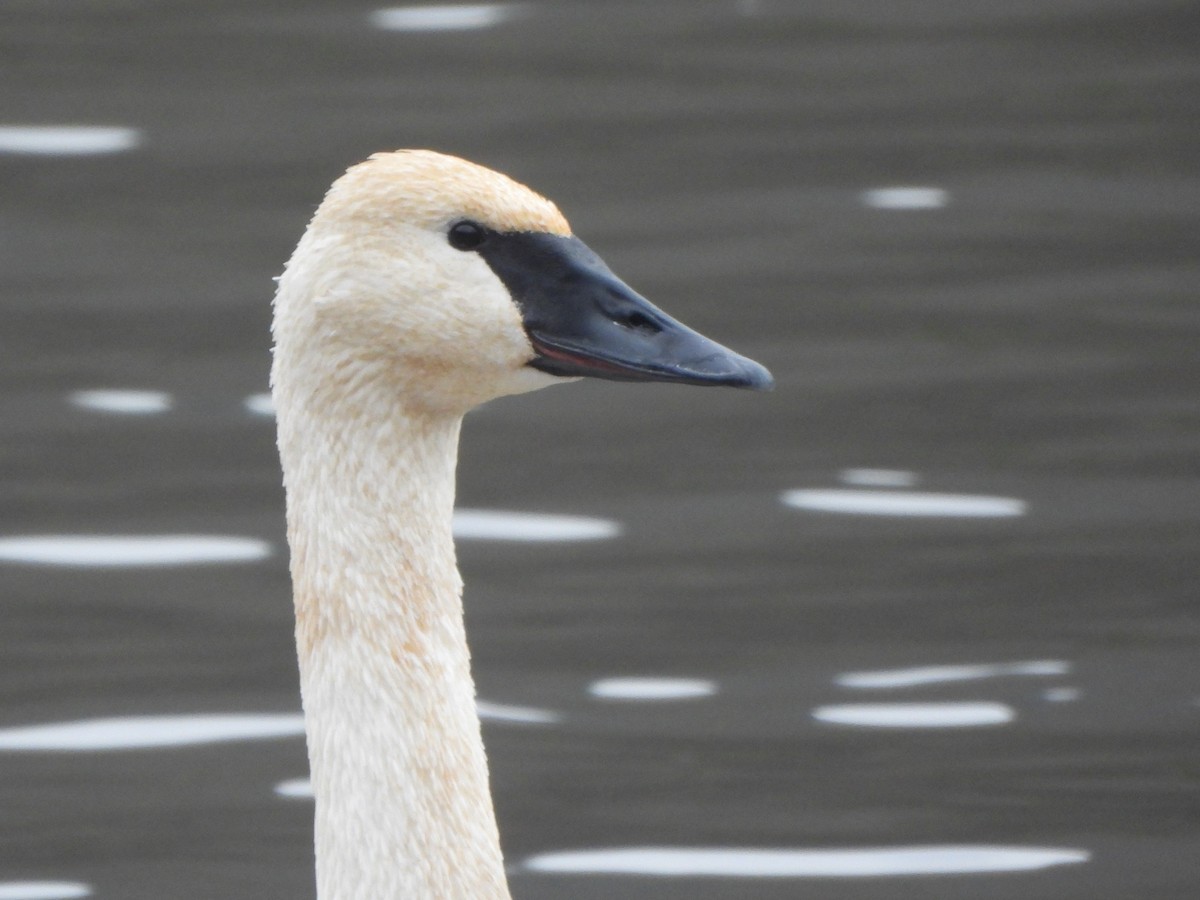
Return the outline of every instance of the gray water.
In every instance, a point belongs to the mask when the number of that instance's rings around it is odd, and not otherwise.
[[[579,540],[541,519],[542,539],[517,541],[506,517],[459,541],[470,629],[501,827],[516,898],[823,898],[828,900],[1190,898],[1200,895],[1198,612],[1200,374],[1198,126],[1200,7],[1172,2],[785,2],[527,3],[436,31],[384,30],[369,4],[182,2],[5,5],[0,11],[0,841],[0,898],[311,898],[311,801],[303,797],[304,766],[273,421],[264,411],[271,284],[330,180],[373,150],[429,145],[510,172],[558,201],[580,234],[630,283],[686,322],[770,366],[779,383],[773,395],[589,383],[493,403],[467,421],[459,498],[466,509],[587,517]],[[224,542],[69,544],[78,536],[221,538]],[[594,850],[660,848],[607,858],[623,872],[596,873]],[[10,127],[101,126],[129,131],[49,134]],[[117,718],[111,729],[23,730]]]

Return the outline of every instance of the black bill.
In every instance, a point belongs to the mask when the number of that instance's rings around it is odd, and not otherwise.
[[[773,378],[763,366],[720,345],[671,318],[625,284],[580,239],[540,233],[504,233],[491,231],[476,249],[509,290],[521,310],[527,333],[537,355],[528,365],[558,376],[586,376],[625,381],[660,381],[768,390],[773,387]]]

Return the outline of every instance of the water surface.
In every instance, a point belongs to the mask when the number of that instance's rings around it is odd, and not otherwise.
[[[676,316],[770,366],[779,383],[773,395],[590,383],[494,403],[469,417],[462,449],[460,547],[481,709],[516,898],[982,900],[1194,899],[1200,886],[1198,646],[1200,386],[1195,142],[1200,13],[1182,3],[721,2],[483,4],[406,10],[315,0],[308,3],[8,6],[0,14],[5,93],[0,131],[0,302],[4,315],[0,378],[0,734],[41,744],[0,748],[0,897],[311,898],[311,842],[278,474],[267,385],[271,284],[329,181],[376,149],[425,145],[484,161],[547,192],[620,275]],[[92,743],[67,752],[44,742],[65,737]]]

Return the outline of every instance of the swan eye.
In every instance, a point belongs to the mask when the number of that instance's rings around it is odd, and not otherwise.
[[[485,229],[477,223],[467,220],[454,223],[449,229],[448,238],[450,245],[454,248],[461,251],[470,251],[476,249],[484,242],[486,235]]]

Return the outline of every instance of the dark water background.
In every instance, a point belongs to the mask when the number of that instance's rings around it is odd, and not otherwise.
[[[1200,170],[1200,6],[1166,1],[529,3],[495,28],[435,33],[381,32],[358,2],[10,3],[0,8],[0,124],[94,124],[140,129],[136,150],[92,157],[0,156],[0,534],[221,534],[263,538],[276,548],[263,562],[198,567],[89,569],[0,564],[0,729],[114,716],[296,711],[298,704],[278,470],[270,418],[247,412],[242,400],[266,389],[271,284],[327,185],[346,166],[381,148],[432,146],[505,170],[557,200],[583,238],[635,287],[687,322],[769,365],[779,382],[773,395],[586,383],[492,404],[469,419],[459,482],[463,506],[598,516],[623,523],[618,540],[563,545],[464,541],[460,549],[477,678],[484,699],[558,711],[558,725],[485,724],[501,826],[517,898],[1131,899],[1200,897],[1200,559]],[[101,899],[310,898],[311,804],[272,791],[306,771],[302,739],[292,739],[133,751],[0,753],[0,881],[82,881]],[[828,879],[648,878],[534,874],[521,861],[547,851],[623,846],[858,848],[949,844],[1079,848],[1090,861],[1024,873]],[[1003,519],[848,515],[785,508],[781,491],[841,487],[853,467],[912,472],[919,490],[1019,498],[1028,513]],[[896,701],[1003,703],[1015,716],[1007,725],[939,729],[835,726],[812,717],[822,705]],[[961,680],[896,690],[851,690],[835,681],[844,672],[1056,660],[1063,674]],[[613,675],[710,679],[717,693],[693,701],[601,702],[587,685]],[[169,391],[174,405],[159,415],[107,415],[70,404],[71,392],[94,388]],[[906,184],[944,189],[943,208],[882,210],[863,203],[863,191]]]

